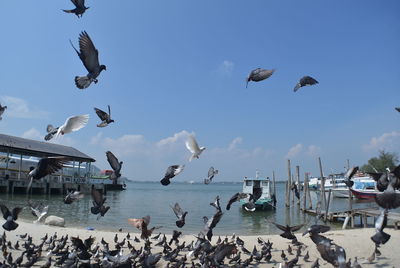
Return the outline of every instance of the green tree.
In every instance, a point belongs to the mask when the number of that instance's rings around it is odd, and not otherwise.
[[[368,163],[362,166],[361,170],[365,172],[386,172],[386,168],[388,168],[392,170],[396,167],[399,161],[397,153],[386,152],[383,150],[381,150],[378,157],[374,157],[368,160]]]

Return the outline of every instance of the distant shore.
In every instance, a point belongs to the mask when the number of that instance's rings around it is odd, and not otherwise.
[[[331,239],[337,244],[345,249],[347,257],[353,260],[356,256],[362,267],[377,267],[377,265],[388,267],[396,267],[400,260],[400,255],[398,252],[398,242],[400,239],[400,231],[390,228],[384,230],[391,235],[390,241],[380,247],[382,255],[376,258],[373,263],[365,263],[367,258],[374,252],[374,245],[370,238],[375,232],[374,228],[362,228],[360,229],[337,230],[328,232],[324,235]],[[95,245],[103,238],[112,245],[117,232],[120,242],[125,237],[129,231],[132,240],[135,236],[140,237],[138,230],[132,227],[131,229],[124,229],[120,232],[101,231],[76,228],[47,226],[42,223],[36,224],[19,221],[19,227],[14,231],[10,232],[6,232],[7,239],[12,241],[13,246],[19,237],[16,235],[21,235],[27,233],[33,237],[33,242],[38,243],[45,234],[52,235],[57,232],[58,237],[67,235],[78,237],[84,239],[91,236],[96,238]],[[284,250],[289,260],[295,257],[293,255],[289,255],[286,250],[290,244],[289,240],[283,238],[278,235],[263,235],[259,236],[239,236],[244,242],[245,248],[251,251],[255,245],[259,251],[260,247],[256,239],[261,236],[265,241],[270,240],[273,244],[272,259],[270,265],[263,262],[253,267],[272,267],[275,263],[275,267],[279,267],[279,263],[282,262],[281,251]],[[321,259],[320,255],[308,235],[302,236],[300,233],[296,235],[299,241],[305,245],[299,258],[299,264],[306,264],[302,267],[309,267],[316,258],[320,259],[321,267],[333,267]],[[183,231],[184,235],[179,238],[180,243],[186,240],[186,245],[196,239],[193,234],[185,234]],[[130,240],[130,243],[137,249],[144,245],[143,240],[139,243]],[[305,262],[302,257],[309,251],[310,258],[310,262]],[[14,250],[13,254],[15,258],[21,254],[21,251]],[[154,247],[153,252],[160,252],[163,247]],[[215,244],[219,235],[213,237],[212,244]],[[248,255],[242,253],[242,259],[248,258]],[[125,244],[124,255],[129,252]],[[166,233],[167,239],[171,237],[171,233]],[[157,267],[162,267],[163,259]],[[43,252],[42,256],[46,256],[47,252]],[[40,263],[45,262],[45,257]],[[151,239],[153,246],[155,241]],[[153,236],[159,233],[157,231]],[[188,263],[192,262],[188,259]]]

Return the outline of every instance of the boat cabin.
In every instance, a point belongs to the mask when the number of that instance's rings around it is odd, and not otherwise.
[[[250,178],[246,177],[244,178],[243,187],[243,193],[252,194],[255,196],[260,196],[259,200],[260,199],[270,199],[271,197],[271,187],[269,178],[260,178],[262,177],[254,178]]]

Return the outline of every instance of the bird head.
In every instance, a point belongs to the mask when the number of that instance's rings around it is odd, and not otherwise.
[[[106,66],[105,65],[101,65],[100,67],[100,71],[105,70],[106,70]]]
[[[112,119],[111,118],[110,123],[116,122]]]

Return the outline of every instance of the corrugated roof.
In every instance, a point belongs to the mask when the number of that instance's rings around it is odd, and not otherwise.
[[[56,144],[28,139],[12,136],[0,134],[0,151],[7,152],[8,149],[10,153],[21,153],[24,155],[28,155],[41,157],[46,156],[64,156],[71,157],[73,160],[87,162],[95,162],[95,160],[89,156],[72,147]]]

